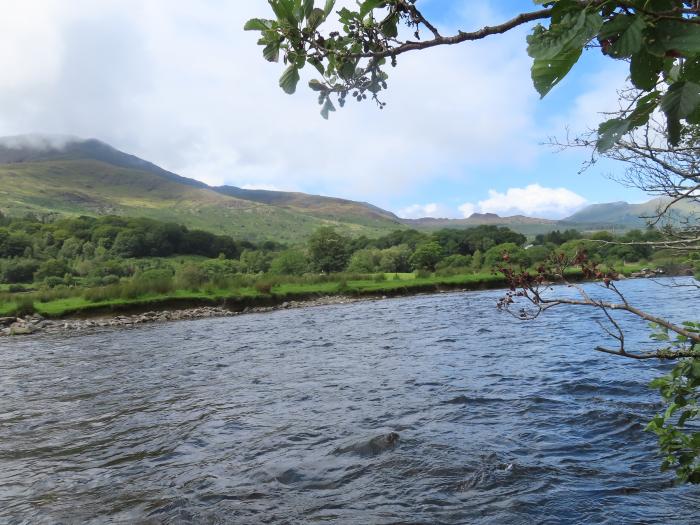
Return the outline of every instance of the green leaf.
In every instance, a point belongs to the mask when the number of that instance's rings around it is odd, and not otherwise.
[[[681,81],[672,84],[668,91],[661,101],[661,108],[665,113],[667,120],[667,128],[669,137],[669,141],[672,145],[676,145],[681,141],[682,127],[681,120],[694,115],[694,113],[700,104],[700,85],[692,82]]]
[[[334,7],[336,2],[336,0],[326,0],[324,8],[324,12],[326,16],[326,17],[330,14]]]
[[[300,79],[299,71],[295,65],[290,65],[285,71],[280,78],[279,84],[282,89],[288,94],[294,94],[296,90],[297,85]]]
[[[386,0],[365,0],[361,3],[359,13],[361,18],[363,18],[371,11],[376,8],[386,6]]]
[[[577,14],[565,14],[559,23],[552,23],[548,30],[538,25],[528,39],[528,53],[534,60],[531,72],[534,86],[543,98],[559,81],[565,77],[582,54],[583,46],[598,33],[603,22],[602,17],[596,13],[590,13],[584,10]]]
[[[325,119],[328,120],[330,111],[331,112],[335,112],[336,110],[335,106],[333,104],[329,98],[326,98],[326,100],[321,112],[321,116]]]
[[[314,0],[304,0],[303,5],[303,7],[304,17],[308,19],[312,12],[314,8]]]
[[[293,10],[293,4],[292,0],[268,0],[268,1],[272,8],[279,21],[286,21],[293,26],[298,26],[298,21],[295,16]]]
[[[692,113],[700,103],[700,85],[693,82],[685,81],[673,83],[661,102],[661,108],[666,114],[678,119],[684,119]]]
[[[664,59],[648,53],[644,50],[642,50],[632,55],[630,69],[631,79],[634,86],[639,89],[646,91],[654,89],[658,81],[660,73],[663,67]]]
[[[271,42],[263,48],[263,55],[265,59],[271,62],[278,62],[280,53],[280,44],[278,40]]]
[[[693,54],[700,53],[700,25],[687,22],[681,22],[677,20],[662,20],[656,23],[655,36],[660,47],[666,51],[676,51],[683,54]]]
[[[543,97],[557,84],[565,77],[578,60],[582,53],[582,48],[572,49],[567,52],[562,52],[554,58],[547,60],[535,60],[531,69],[531,74],[534,85],[539,94]]]
[[[384,20],[380,26],[380,30],[383,35],[388,38],[395,38],[398,34],[398,21],[399,23],[398,14]]]
[[[258,31],[262,31],[270,29],[272,26],[272,21],[258,18],[254,18],[247,21],[244,26],[244,30],[249,31],[253,30]]]
[[[541,25],[536,27],[532,34],[527,37],[528,44],[527,53],[534,59],[546,60],[556,58],[561,52],[568,52],[574,48],[581,48],[598,33],[603,22],[602,17],[596,13],[589,13],[582,11],[578,16],[566,15],[560,23],[551,25],[549,29],[544,29]]]
[[[646,27],[646,23],[644,19],[640,14],[635,16],[619,16],[615,19],[621,18],[630,19],[625,29],[621,31],[616,41],[610,46],[609,51],[610,55],[617,58],[630,57],[641,50],[643,41],[643,32]]]
[[[612,148],[617,141],[629,131],[630,127],[630,122],[626,119],[613,118],[600,124],[598,131],[598,135],[599,137],[596,145],[599,152],[604,152]]]
[[[327,17],[323,10],[319,8],[314,8],[311,13],[307,18],[307,27],[315,31],[326,19]]]
[[[323,83],[316,79],[313,79],[309,81],[309,87],[313,90],[318,92],[322,92],[327,91],[326,87]]]

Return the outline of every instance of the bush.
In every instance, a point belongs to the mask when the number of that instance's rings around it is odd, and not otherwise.
[[[207,272],[199,266],[192,264],[181,266],[176,273],[176,283],[179,288],[195,291],[199,290],[208,280]]]
[[[423,279],[429,278],[433,275],[430,271],[421,269],[422,270],[417,270],[414,272],[416,276],[416,278]]]
[[[48,288],[54,288],[61,285],[65,284],[64,280],[60,277],[55,276],[51,276],[46,278],[45,277],[43,285],[47,287]]]
[[[27,289],[25,286],[18,284],[13,284],[8,287],[8,291],[11,293],[22,293],[27,291]]]
[[[2,277],[2,281],[10,284],[25,283],[30,283],[33,281],[35,273],[39,267],[39,265],[37,261],[26,259],[12,259],[3,264]]]
[[[37,280],[42,280],[53,277],[62,277],[65,275],[70,273],[71,271],[66,261],[62,259],[50,259],[43,262],[39,267],[34,277]]]
[[[103,285],[111,285],[116,284],[120,282],[120,278],[119,276],[110,274],[105,276],[100,279],[100,284]]]
[[[17,301],[15,310],[14,311],[14,315],[19,317],[22,316],[32,315],[35,311],[33,298],[27,297],[25,298],[21,298]]]
[[[258,281],[260,282],[256,282],[254,286],[257,291],[262,294],[266,295],[270,295],[273,285],[273,283],[269,281]]]

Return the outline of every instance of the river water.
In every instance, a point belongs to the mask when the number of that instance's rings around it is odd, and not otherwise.
[[[671,474],[659,473],[655,436],[643,431],[644,423],[660,408],[658,396],[645,385],[669,367],[594,353],[593,346],[604,341],[592,311],[554,310],[535,322],[518,322],[494,308],[501,291],[443,294],[147,326],[81,335],[0,341],[0,523],[460,523],[699,523],[700,487],[674,487]],[[681,320],[700,316],[696,289],[669,289],[643,279],[621,284],[631,300]]]

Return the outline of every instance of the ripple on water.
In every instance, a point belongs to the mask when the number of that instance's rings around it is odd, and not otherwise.
[[[0,523],[471,523],[695,523],[700,502],[697,489],[673,486],[670,476],[659,472],[653,436],[643,431],[643,424],[661,405],[646,383],[667,368],[593,354],[597,326],[592,316],[569,318],[563,309],[532,323],[516,323],[493,308],[499,292],[428,296],[159,325],[89,335],[2,340],[0,350]],[[691,292],[682,290],[667,298],[665,289],[643,281],[627,281],[628,297],[664,304],[668,314],[682,320]]]

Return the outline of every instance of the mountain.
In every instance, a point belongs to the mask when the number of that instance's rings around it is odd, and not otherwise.
[[[120,151],[98,140],[46,135],[27,135],[0,139],[0,211],[16,215],[31,212],[41,214],[51,213],[97,215],[110,214],[140,216],[173,222],[253,241],[274,240],[284,242],[297,242],[307,237],[320,226],[333,226],[348,234],[373,237],[407,227],[428,231],[444,228],[466,228],[482,225],[506,226],[523,234],[530,235],[571,228],[582,230],[644,228],[647,222],[641,217],[650,215],[665,202],[659,198],[639,205],[620,202],[591,205],[561,221],[556,221],[519,215],[503,217],[490,213],[476,213],[465,219],[443,219],[437,218],[403,219],[390,212],[367,203],[303,193],[245,189],[232,186],[211,187],[201,182],[175,174],[147,161]],[[685,204],[675,207],[677,219],[700,213],[699,205]]]
[[[503,217],[493,213],[473,213],[470,217],[463,219],[429,218],[411,219],[403,219],[402,222],[408,226],[421,230],[437,230],[443,228],[468,228],[483,225],[506,226],[520,233],[528,235],[535,235],[541,233],[545,233],[557,229],[557,221],[547,219],[535,218],[519,215]]]
[[[617,202],[591,205],[564,219],[559,223],[564,227],[571,227],[575,225],[584,229],[603,229],[618,228],[623,229],[642,228],[646,227],[648,222],[647,217],[651,217],[670,202],[668,198],[656,198],[644,203],[631,204],[623,201]],[[681,203],[674,204],[670,210],[668,215],[671,221],[680,222],[689,217],[700,216],[700,205],[686,201]]]
[[[389,221],[399,226],[402,220],[394,214],[390,212],[365,202],[358,202],[339,198],[319,196],[296,192],[244,189],[232,186],[222,186],[213,188],[216,192],[241,199],[279,207],[285,207],[303,213],[332,220],[353,220],[359,223],[375,220],[382,221]]]
[[[349,234],[375,236],[405,227],[395,215],[370,205],[345,200],[300,194],[276,195],[283,192],[252,192],[231,187],[213,188],[201,182],[183,177],[96,140],[82,140],[69,137],[43,136],[21,136],[0,139],[0,211],[16,215],[29,212],[97,215],[110,214],[140,216],[181,223],[193,227],[255,241],[271,239],[286,242],[301,240],[321,226],[334,226]]]

